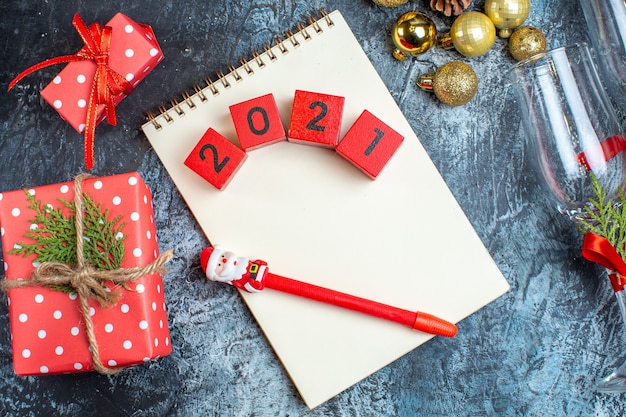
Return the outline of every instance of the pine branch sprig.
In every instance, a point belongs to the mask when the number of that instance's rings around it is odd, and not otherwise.
[[[97,204],[86,194],[84,194],[84,231],[83,235],[85,240],[84,247],[85,258],[93,266],[97,269],[101,269],[110,270],[119,268],[124,255],[124,247],[123,242],[126,236],[121,232],[126,223],[121,222],[122,217],[121,214],[109,222],[110,210],[103,208],[102,204]]]
[[[626,196],[622,187],[618,192],[619,204],[614,204],[612,207],[612,214],[616,221],[615,220],[616,229],[612,238],[613,245],[622,258],[626,260]]]
[[[591,232],[607,239],[616,250],[622,259],[626,260],[626,196],[622,187],[620,187],[615,201],[607,198],[607,192],[602,186],[596,177],[592,173],[591,178],[594,197],[589,199],[589,204],[585,206],[583,210],[585,215],[578,219],[577,226],[582,233]]]
[[[49,205],[45,205],[25,189],[29,208],[35,212],[34,218],[30,220],[31,228],[22,236],[35,242],[29,243],[18,242],[12,250],[7,253],[28,256],[34,254],[37,262],[46,262],[53,261],[63,263],[73,267],[77,266],[75,217],[76,211],[74,204],[62,199],[57,199],[63,206],[56,209]],[[126,235],[122,233],[125,223],[121,221],[121,215],[109,220],[111,210],[103,208],[102,204],[96,204],[93,199],[84,192],[83,199],[83,250],[85,262],[97,269],[118,269],[124,258],[124,240]],[[64,215],[64,208],[70,212],[69,216]]]
[[[28,231],[22,236],[37,242],[33,244],[29,244],[18,242],[14,248],[8,253],[27,256],[35,253],[37,262],[55,261],[71,265],[76,265],[76,248],[75,250],[76,234],[75,229],[72,222],[68,221],[61,208],[54,209],[49,205],[44,206],[42,202],[37,200],[30,192],[26,191],[27,198],[29,203],[28,208],[35,212],[34,218],[30,220],[31,226]]]

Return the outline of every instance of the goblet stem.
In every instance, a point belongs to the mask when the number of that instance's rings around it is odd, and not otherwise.
[[[621,315],[623,321],[625,326],[625,331],[626,329],[626,293],[625,295],[626,290],[623,290],[615,292],[616,299],[618,304]]]

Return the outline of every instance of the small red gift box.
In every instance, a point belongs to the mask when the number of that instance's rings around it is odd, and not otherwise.
[[[50,103],[78,132],[84,132],[85,166],[88,171],[93,167],[94,138],[96,125],[106,116],[110,125],[116,125],[117,121],[115,106],[162,60],[163,56],[152,30],[149,26],[136,23],[119,12],[103,28],[96,22],[88,26],[77,13],[72,22],[85,45],[77,53],[48,59],[25,70],[9,83],[9,90],[28,74],[51,65],[69,63],[41,93],[44,99]]]
[[[111,35],[108,65],[111,69],[125,78],[132,86],[136,86],[157,64],[163,60],[163,56],[153,31],[150,26],[137,23],[121,13],[118,13],[105,25],[111,27]],[[42,97],[59,112],[59,114],[79,132],[84,132],[87,113],[87,109],[97,65],[93,60],[83,60],[69,63],[41,92]],[[97,123],[101,122],[105,115],[105,109],[103,104],[98,106]],[[122,92],[113,98],[115,104],[119,103],[125,96]]]
[[[89,371],[95,369],[86,335],[85,322],[75,293],[62,291],[42,286],[29,286],[8,290],[9,311],[15,372],[20,375],[50,374]],[[121,291],[121,298],[112,306],[104,309],[95,301],[89,299],[89,312],[101,362],[106,367],[123,367],[164,356],[172,353],[162,279],[160,274],[154,272],[115,289]],[[151,192],[137,172],[83,180],[83,191],[96,203],[109,210],[108,218],[122,217],[124,238],[124,254],[120,269],[148,265],[159,256],[156,235]],[[0,193],[0,227],[7,280],[29,279],[37,264],[35,255],[24,256],[9,253],[16,245],[32,243],[23,234],[39,226],[33,222],[35,212],[31,209],[24,189]],[[69,213],[69,209],[59,199],[71,202],[74,197],[73,182],[35,187],[27,191],[51,211],[63,207],[63,211]]]

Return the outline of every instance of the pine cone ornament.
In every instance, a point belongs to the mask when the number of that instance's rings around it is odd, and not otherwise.
[[[438,11],[444,13],[444,15],[449,16],[453,15],[456,16],[460,15],[463,11],[469,7],[471,3],[471,0],[430,0],[430,6],[432,10]]]

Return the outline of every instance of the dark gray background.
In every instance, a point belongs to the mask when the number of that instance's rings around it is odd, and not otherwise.
[[[77,51],[82,45],[70,22],[78,10],[86,21],[105,23],[118,11],[153,27],[166,58],[118,107],[118,127],[101,124],[96,132],[95,176],[138,170],[154,191],[160,249],[173,248],[176,254],[165,280],[174,353],[153,363],[134,367],[113,378],[92,373],[41,377],[18,377],[13,374],[6,296],[0,306],[0,415],[163,416],[395,416],[483,416],[488,415],[617,416],[625,409],[623,397],[594,393],[594,381],[618,363],[624,351],[624,332],[612,293],[602,270],[581,259],[579,232],[554,212],[539,188],[524,146],[519,117],[504,75],[513,62],[504,40],[498,39],[491,52],[479,58],[466,58],[453,51],[433,50],[421,58],[398,62],[391,57],[390,27],[398,15],[415,8],[430,13],[441,32],[451,25],[452,19],[428,10],[428,0],[413,1],[397,8],[380,8],[368,0],[304,1],[191,0],[101,1],[3,0],[0,4],[0,191],[66,181],[84,169],[82,139],[38,94],[61,67],[45,69],[25,79],[10,93],[5,92],[9,81],[23,69],[44,59]],[[315,13],[319,8],[340,9],[511,286],[510,292],[459,324],[459,335],[452,339],[436,338],[312,411],[308,411],[251,315],[233,288],[202,283],[197,253],[208,243],[140,129],[147,112],[234,62]],[[462,60],[473,66],[481,80],[478,94],[469,104],[458,108],[447,107],[413,85],[418,75],[452,60]],[[527,23],[542,28],[551,47],[586,40],[586,27],[577,0],[531,0],[532,11]],[[474,0],[471,9],[482,10],[484,1]],[[463,265],[444,265],[458,268],[459,279],[463,279]]]

